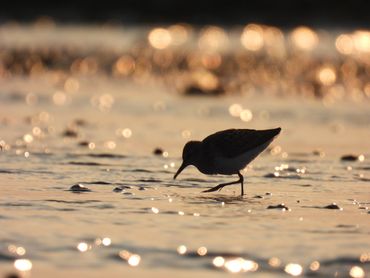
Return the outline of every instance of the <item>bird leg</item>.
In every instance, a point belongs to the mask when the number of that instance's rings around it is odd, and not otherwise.
[[[225,186],[234,184],[241,183],[241,194],[243,197],[244,193],[244,190],[243,185],[244,179],[242,175],[238,171],[239,180],[231,182],[225,183],[223,183],[209,189],[202,191],[203,192],[208,192],[221,191],[221,189]]]

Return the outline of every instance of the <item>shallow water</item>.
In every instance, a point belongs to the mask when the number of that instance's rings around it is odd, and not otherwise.
[[[23,94],[22,87],[36,89],[41,80],[14,80],[6,82],[3,90],[1,106],[3,150],[0,157],[1,163],[0,231],[1,245],[0,259],[2,275],[14,272],[13,261],[21,256],[31,260],[33,267],[30,273],[33,277],[76,275],[96,276],[109,275],[161,276],[167,274],[216,276],[228,271],[241,271],[241,261],[233,261],[222,268],[213,265],[214,258],[220,256],[229,261],[240,257],[254,262],[245,263],[255,277],[284,276],[286,266],[292,263],[301,265],[305,276],[327,277],[338,273],[338,277],[346,277],[353,266],[359,266],[368,273],[369,235],[369,168],[368,152],[369,124],[360,120],[369,116],[368,106],[339,104],[335,107],[327,108],[316,102],[301,104],[301,110],[295,110],[298,100],[270,101],[260,98],[184,98],[159,89],[151,94],[142,94],[143,87],[131,85],[121,89],[113,80],[81,81],[81,93],[69,104],[60,107],[53,105],[40,91],[37,104],[26,105],[24,99],[13,100],[11,86]],[[204,189],[237,177],[204,176],[191,167],[185,170],[176,181],[171,178],[179,165],[182,146],[188,139],[201,139],[211,132],[231,127],[264,128],[282,126],[283,132],[272,145],[274,149],[261,155],[245,170],[247,195],[241,198],[239,185],[226,187],[219,193],[200,193]],[[89,103],[90,94],[106,93],[105,84],[115,101],[110,111],[101,111]],[[228,107],[235,102],[251,109],[255,117],[248,125],[229,115]],[[141,257],[138,267],[131,266],[118,255],[123,249]],[[365,154],[365,161],[343,162],[339,157],[346,153]],[[81,119],[76,127],[77,137],[64,137],[63,133],[69,124],[77,119]],[[68,189],[79,182],[92,191],[76,193]],[[27,253],[22,256],[8,250],[11,245],[24,247]],[[95,149],[78,145],[82,141],[95,142]],[[132,131],[127,139],[118,132],[127,127]],[[80,252],[76,246],[85,241],[88,251]],[[151,153],[157,147],[163,148],[165,156]],[[317,271],[310,270],[311,264],[316,261],[321,264]],[[106,247],[98,240],[106,237],[112,239]],[[284,203],[288,210],[267,208]],[[342,209],[324,209],[334,202]],[[182,244],[187,247],[183,255],[177,251]],[[258,116],[261,111],[268,111],[269,118]],[[32,135],[32,142],[25,143],[25,135]],[[41,134],[33,132],[35,125],[41,129]],[[91,90],[93,82],[100,85]],[[162,109],[155,109],[159,102]],[[8,151],[5,144],[12,145]]]
[[[120,277],[124,275],[139,277],[189,276],[218,277],[230,272],[246,272],[255,277],[282,277],[292,275],[323,277],[369,277],[370,269],[370,164],[369,160],[370,112],[368,104],[341,101],[329,106],[317,101],[298,98],[282,98],[261,96],[189,97],[180,96],[170,89],[151,84],[137,84],[100,75],[92,77],[72,77],[79,81],[79,92],[68,93],[62,102],[54,92],[59,89],[51,75],[30,78],[16,77],[1,80],[0,109],[0,191],[0,278],[17,272],[26,262],[15,268],[14,263],[18,258],[32,261],[32,270],[18,273],[26,277]],[[284,130],[270,147],[244,170],[246,195],[241,198],[239,185],[228,186],[218,193],[200,193],[204,189],[238,178],[225,176],[205,176],[190,166],[176,180],[172,179],[179,164],[183,145],[189,140],[201,139],[213,132],[231,127],[265,129],[279,126]],[[251,111],[253,118],[246,123],[230,115],[229,107],[236,103]],[[342,161],[341,157],[348,154],[362,155],[357,161]],[[70,188],[77,184],[83,184],[88,190],[76,193]],[[157,147],[163,150],[163,154],[152,154]]]

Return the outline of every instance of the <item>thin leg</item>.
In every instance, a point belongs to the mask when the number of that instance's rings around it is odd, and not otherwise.
[[[234,184],[241,183],[241,195],[244,195],[243,183],[244,179],[242,175],[238,171],[239,180],[231,182],[225,183],[223,183],[211,188],[201,192],[210,192],[219,191],[225,186]]]
[[[245,195],[244,194],[244,189],[243,182],[244,184],[244,179],[240,172],[238,172],[238,177],[239,175],[240,180],[239,180],[241,184],[241,196]]]

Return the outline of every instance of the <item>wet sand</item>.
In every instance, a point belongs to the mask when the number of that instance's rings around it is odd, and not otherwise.
[[[120,277],[124,275],[135,277],[189,276],[220,277],[230,272],[247,272],[255,277],[313,276],[320,277],[368,277],[370,270],[370,195],[369,124],[370,114],[368,103],[345,99],[330,103],[300,96],[288,97],[234,94],[216,97],[185,96],[161,83],[138,83],[98,74],[93,76],[69,75],[70,80],[78,81],[78,90],[65,93],[57,93],[65,84],[56,83],[51,74],[30,77],[14,76],[1,79],[0,110],[0,277],[18,273],[26,277]],[[205,176],[190,166],[175,180],[171,179],[181,162],[182,147],[189,140],[199,140],[216,131],[229,128],[271,128],[281,126],[282,132],[272,145],[244,170],[246,195],[240,199],[240,185],[228,186],[218,193],[200,193],[204,189],[238,178],[229,176]],[[33,264],[30,271],[19,271],[23,267],[27,268],[29,261]]]

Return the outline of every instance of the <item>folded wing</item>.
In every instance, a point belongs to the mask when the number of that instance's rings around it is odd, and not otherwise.
[[[224,157],[231,158],[240,155],[240,154],[251,150],[271,140],[281,132],[281,128],[277,128],[275,129],[260,130],[248,129],[230,129],[218,132],[211,135],[205,138],[202,142],[206,151],[212,153],[218,153]]]

